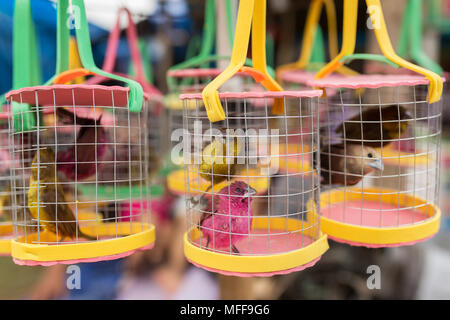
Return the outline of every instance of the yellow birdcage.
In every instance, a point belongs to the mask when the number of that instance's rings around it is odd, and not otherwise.
[[[397,56],[391,46],[379,0],[366,0],[372,24],[377,26],[374,31],[384,56],[368,54],[354,54],[358,1],[344,0],[344,11],[343,46],[339,55],[317,73],[315,80],[307,81],[308,85],[326,90],[332,89],[337,90],[335,95],[324,95],[320,102],[321,143],[320,156],[321,189],[320,208],[322,215],[322,231],[334,240],[355,245],[371,247],[382,247],[408,245],[428,239],[438,231],[441,213],[438,207],[440,151],[442,79],[435,73],[412,64]],[[354,59],[365,59],[388,63],[392,66],[407,68],[416,74],[364,75],[348,77],[334,77],[330,74],[340,66]]]
[[[208,270],[230,275],[247,276],[268,276],[296,271],[314,265],[327,248],[326,237],[320,233],[320,212],[314,207],[311,212],[306,209],[307,200],[315,201],[319,196],[319,180],[311,165],[318,154],[318,119],[316,102],[322,91],[311,90],[298,92],[220,93],[219,97],[225,109],[225,120],[213,123],[209,120],[200,94],[185,94],[180,97],[187,106],[184,110],[184,143],[185,183],[188,231],[185,237],[185,253],[188,260],[198,266]],[[280,99],[284,101],[286,108],[301,108],[296,119],[296,125],[289,124],[292,119],[288,112],[278,115],[271,114],[272,99]],[[296,159],[297,165],[295,172],[282,171],[280,166],[287,158]],[[290,140],[296,140],[298,149],[292,151],[285,148]],[[266,107],[251,107],[249,100],[260,100]]]

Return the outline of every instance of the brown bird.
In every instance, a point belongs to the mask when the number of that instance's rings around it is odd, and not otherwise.
[[[57,173],[55,167],[55,153],[48,147],[39,150],[34,157],[31,168],[30,184],[28,194],[28,202],[29,210],[34,219],[39,220],[39,225],[56,234],[62,239],[67,237],[73,239],[80,237],[91,240],[97,240],[97,237],[93,237],[85,234],[80,230],[77,224],[76,217],[67,203],[62,186],[58,182]]]
[[[320,160],[322,183],[327,184],[354,185],[361,181],[364,176],[376,170],[383,171],[384,167],[381,157],[377,151],[371,147],[354,144],[347,144],[347,146],[341,145],[334,145],[324,146],[320,152]]]
[[[379,107],[373,107],[367,108],[360,115],[359,113],[351,118],[346,120],[337,128],[336,133],[339,134],[346,144],[355,144],[362,145],[374,148],[379,148],[383,147],[400,138],[410,123],[412,118],[403,106],[391,105],[392,106],[381,107],[381,113]]]

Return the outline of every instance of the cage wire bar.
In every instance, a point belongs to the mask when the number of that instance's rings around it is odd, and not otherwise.
[[[312,164],[318,156],[319,128],[318,124],[317,101],[321,90],[294,92],[228,92],[219,94],[226,116],[225,120],[213,123],[209,121],[203,102],[201,94],[184,94],[180,96],[183,102],[183,120],[184,126],[183,149],[185,172],[187,228],[185,239],[185,255],[190,262],[205,269],[223,274],[241,276],[268,276],[302,270],[315,264],[328,247],[326,237],[320,233],[320,212],[317,207],[311,208],[311,212],[306,209],[306,204],[309,199],[315,202],[319,199],[319,181],[317,173]],[[284,99],[286,111],[283,115],[273,115],[271,109],[274,97]],[[280,170],[287,158],[295,159],[297,170],[292,171]],[[286,147],[291,140],[297,140],[295,151]],[[295,114],[289,109],[296,109]]]
[[[5,255],[5,256],[10,255],[11,248],[10,244],[11,240],[14,236],[13,227],[12,196],[11,187],[11,167],[14,166],[14,162],[10,158],[9,126],[8,121],[9,112],[7,107],[5,105],[0,113],[0,256]]]
[[[150,220],[149,160],[150,154],[148,129],[149,117],[149,101],[145,98],[141,112],[131,112],[127,109],[129,89],[117,86],[85,85],[54,85],[45,87],[31,87],[9,92],[6,97],[9,102],[32,105],[31,110],[19,112],[18,117],[19,124],[26,117],[25,113],[30,113],[36,118],[36,126],[27,131],[11,130],[10,139],[11,143],[10,157],[17,164],[12,168],[13,184],[13,219],[15,238],[11,244],[14,262],[25,265],[49,265],[60,263],[90,262],[115,259],[129,255],[139,249],[150,249],[154,242],[154,228]],[[14,119],[10,116],[10,126],[14,128]]]
[[[320,98],[321,172],[321,186],[320,205],[322,216],[322,229],[331,239],[353,245],[371,247],[385,247],[409,245],[428,239],[438,231],[441,213],[439,208],[440,148],[442,101],[430,104],[427,101],[428,80],[422,76],[410,75],[364,75],[349,78],[313,80],[308,83],[313,86],[338,89],[337,95]]]

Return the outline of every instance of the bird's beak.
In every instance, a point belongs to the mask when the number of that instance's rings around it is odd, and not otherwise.
[[[378,159],[378,160],[371,162],[368,164],[371,168],[372,167],[377,170],[382,171],[384,170],[384,165],[382,159]]]
[[[256,194],[258,192],[255,189],[250,186],[248,186],[248,190],[244,195],[244,197],[250,197]]]

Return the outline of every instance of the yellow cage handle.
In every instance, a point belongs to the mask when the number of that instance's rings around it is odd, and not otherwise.
[[[366,2],[372,25],[374,29],[377,41],[384,56],[389,60],[400,66],[408,69],[425,76],[430,82],[427,100],[430,104],[439,101],[441,97],[443,88],[443,81],[441,77],[435,73],[431,71],[413,64],[403,59],[396,54],[392,46],[387,30],[383,14],[381,5],[379,0],[366,0]],[[330,62],[319,71],[316,75],[316,79],[323,78],[333,72],[343,64],[343,58],[354,53],[356,38],[356,30],[358,6],[358,0],[344,0],[343,44],[340,53]]]
[[[240,1],[230,64],[225,70],[205,87],[202,93],[203,99],[208,116],[211,122],[221,121],[225,119],[225,114],[219,98],[218,89],[241,69],[244,65],[247,55],[250,37],[250,31],[252,31],[252,56],[255,69],[261,72],[265,77],[261,83],[268,91],[282,91],[281,86],[269,75],[267,71],[265,47],[266,33],[266,0],[247,0],[245,1]],[[275,99],[271,112],[279,114],[284,112],[284,105],[282,99]]]
[[[325,6],[328,29],[328,33],[329,55],[332,60],[338,53],[337,24],[336,12],[335,5],[333,0],[313,0],[309,8],[302,40],[301,52],[297,61],[292,63],[281,66],[277,69],[277,75],[279,75],[283,72],[291,70],[304,70],[310,63],[316,33],[323,7]],[[345,66],[342,66],[336,71],[344,75],[357,75],[358,73]]]

